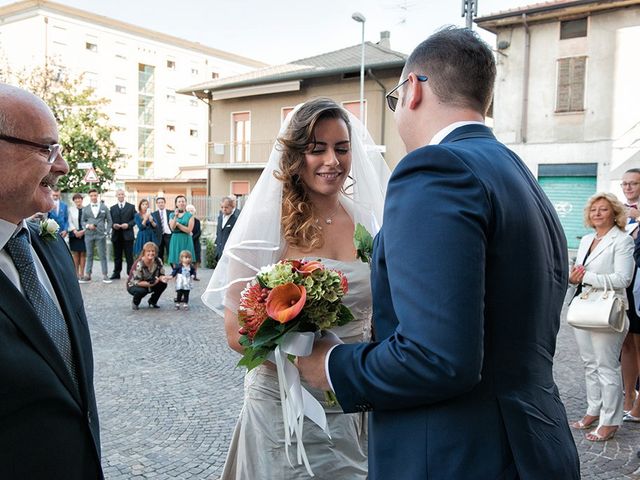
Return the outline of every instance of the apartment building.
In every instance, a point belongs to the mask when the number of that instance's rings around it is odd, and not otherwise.
[[[112,122],[121,129],[113,137],[124,157],[117,169],[116,184],[140,196],[155,195],[160,191],[169,195],[178,193],[205,194],[208,127],[208,105],[199,98],[175,94],[177,89],[183,86],[245,72],[266,65],[258,61],[64,5],[44,0],[27,0],[0,7],[0,62],[14,70],[27,69],[46,63],[60,65],[73,75],[83,75],[86,84],[95,88],[96,94],[112,101],[105,108]]]

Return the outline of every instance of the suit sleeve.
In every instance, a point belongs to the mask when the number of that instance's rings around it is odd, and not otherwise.
[[[134,225],[136,224],[135,217],[136,215],[135,208],[132,204],[130,208],[131,215],[129,220],[127,223],[129,227],[129,229],[133,229]]]
[[[113,223],[110,211],[109,209],[106,209],[106,222],[107,220],[106,232],[108,233],[111,231]]]
[[[340,345],[334,349],[329,358],[330,377],[338,399],[345,412],[361,410],[363,405],[375,410],[391,410],[409,408],[442,401],[468,392],[479,382],[483,358],[485,261],[488,230],[491,223],[491,206],[485,188],[460,158],[441,146],[432,146],[408,155],[396,169],[389,183],[384,215],[383,240],[377,244],[383,251],[374,253],[374,269],[386,268],[390,297],[398,324],[393,335],[376,343]],[[375,318],[376,323],[393,320]]]
[[[84,207],[82,213],[82,218],[81,222],[80,227],[81,230],[85,230],[87,225],[87,218],[88,214],[86,208],[88,207]]]

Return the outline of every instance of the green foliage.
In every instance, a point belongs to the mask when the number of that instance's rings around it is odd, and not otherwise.
[[[370,264],[373,251],[373,239],[371,235],[362,224],[358,223],[355,228],[354,235],[354,244],[356,248],[357,253],[357,257],[362,261]]]
[[[217,266],[216,253],[216,247],[213,239],[208,237],[205,241],[205,267],[208,268],[213,269]]]
[[[73,78],[63,68],[52,62],[27,71],[13,72],[5,67],[0,74],[0,80],[22,87],[40,97],[51,109],[58,123],[59,133],[59,142],[63,148],[63,156],[69,165],[69,174],[58,181],[62,191],[85,192],[94,187],[100,191],[106,190],[109,182],[114,181],[116,165],[122,156],[112,138],[112,134],[119,129],[111,124],[108,117],[102,110],[110,100],[96,97],[94,89],[83,85],[82,76]],[[86,171],[77,168],[78,162],[91,162],[99,179],[96,183],[83,182]]]

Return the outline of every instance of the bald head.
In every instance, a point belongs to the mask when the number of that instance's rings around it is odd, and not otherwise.
[[[40,98],[25,90],[11,85],[0,83],[0,134],[16,136],[26,123],[37,119],[48,118],[53,118],[53,114],[49,108]]]

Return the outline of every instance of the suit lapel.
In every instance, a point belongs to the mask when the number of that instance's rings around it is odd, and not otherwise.
[[[44,328],[34,309],[26,298],[13,284],[1,270],[0,272],[0,287],[4,293],[0,298],[0,309],[4,314],[24,336],[27,340],[49,365],[79,404],[81,404],[63,360],[60,354]]]
[[[68,254],[67,249],[54,248],[54,244],[65,243],[59,238],[54,242],[43,240],[31,228],[31,238],[33,247],[49,278],[55,292],[68,328],[71,344],[75,354],[77,374],[81,390],[85,387],[84,382],[86,378],[85,366],[82,360],[81,349],[76,319],[77,313],[73,310],[67,287],[67,281],[62,274],[68,269],[61,260],[64,256]],[[74,396],[80,405],[82,404],[77,392],[73,385],[71,377],[59,352],[42,327],[40,320],[36,318],[40,328],[46,336],[52,348],[58,375],[65,385]]]
[[[611,245],[614,243],[617,232],[610,230],[589,255],[584,264],[586,266],[588,265],[601,254]]]

